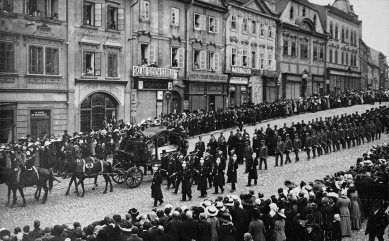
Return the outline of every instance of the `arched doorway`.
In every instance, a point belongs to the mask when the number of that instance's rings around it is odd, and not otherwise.
[[[106,116],[108,121],[113,118],[116,114],[118,104],[116,100],[110,95],[102,92],[98,92],[90,95],[81,103],[80,111],[81,117],[81,132],[89,132],[92,130],[101,129],[104,118]]]

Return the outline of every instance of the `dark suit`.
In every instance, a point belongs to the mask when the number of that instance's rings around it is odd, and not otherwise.
[[[211,234],[212,236],[211,229],[211,224],[209,222],[205,221],[200,221],[199,224],[199,233],[197,241],[211,241]]]
[[[181,227],[183,223],[179,220],[178,219],[174,219],[170,221],[169,221],[165,229],[165,233],[167,233],[170,237],[172,241],[177,241],[181,239],[179,239],[180,231]]]
[[[128,237],[127,241],[143,241],[143,239],[138,237],[136,234],[134,234],[129,238]]]
[[[321,209],[322,219],[322,228],[325,233],[327,233],[331,231],[333,227],[333,220],[334,215],[332,206],[331,206],[328,204]]]
[[[248,231],[249,222],[247,211],[239,207],[236,208],[236,209],[231,212],[232,220],[233,224],[237,231],[237,235],[235,237],[235,241],[243,241],[243,237],[246,232]]]
[[[199,224],[196,220],[192,219],[188,219],[182,224],[181,229],[180,236],[182,241],[188,241],[197,240],[200,228]]]

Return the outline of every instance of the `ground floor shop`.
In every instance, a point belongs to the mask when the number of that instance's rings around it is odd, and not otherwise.
[[[261,74],[262,75],[263,83],[263,100],[268,102],[272,102],[279,98],[280,97],[280,93],[282,86],[280,86],[279,81],[279,74],[275,71],[273,71],[263,70]]]
[[[261,76],[258,76],[254,75],[250,77],[248,88],[249,86],[249,91],[251,94],[251,102],[255,105],[259,104],[263,102],[263,80]]]
[[[359,89],[363,88],[361,80],[361,72],[351,71],[350,69],[346,70],[342,69],[338,69],[328,68],[327,70],[327,74],[329,82],[328,84],[329,84],[330,91],[334,91],[338,93],[343,90],[350,89]]]
[[[239,107],[246,104],[251,103],[252,103],[252,94],[251,96],[252,91],[252,87],[249,87],[249,79],[248,77],[244,77],[230,76],[229,81],[228,97],[229,107]]]
[[[40,138],[45,134],[59,136],[67,125],[67,118],[68,114],[67,107],[68,91],[59,91],[51,92],[50,90],[42,91],[37,90],[35,93],[27,92],[0,92],[0,143],[5,143],[25,137],[29,133],[33,139]]]
[[[306,97],[310,96],[314,93],[313,90],[313,85],[312,78],[307,71],[305,71],[301,74],[289,73],[282,73],[282,97],[286,99],[297,99],[300,97],[306,98]],[[317,89],[317,84],[315,86]]]
[[[325,76],[321,75],[312,75],[312,92],[313,94],[317,93],[321,95],[328,92],[326,91],[329,90],[329,85],[328,87],[325,80]]]

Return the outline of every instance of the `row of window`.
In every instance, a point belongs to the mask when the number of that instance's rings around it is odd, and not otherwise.
[[[53,75],[59,75],[59,69],[60,61],[58,48],[53,47],[30,45],[28,47],[28,74]],[[13,43],[5,42],[0,42],[0,72],[13,73],[16,71],[15,66],[15,49]],[[93,52],[83,51],[83,75],[88,76],[101,76],[101,52]],[[118,55],[115,53],[107,53],[107,77],[118,77]]]
[[[357,58],[358,58],[357,54],[350,53],[350,59],[349,57],[349,53],[347,52],[342,51],[341,54],[339,63],[339,52],[336,48],[335,50],[329,49],[328,63],[332,63],[345,65],[349,66],[348,65],[356,67],[358,66],[358,62]]]
[[[273,61],[273,55],[269,54],[265,60],[265,53],[261,52],[259,53],[259,57],[257,60],[257,53],[254,51],[251,52],[251,56],[249,56],[249,51],[245,49],[235,48],[231,48],[231,66],[244,67],[256,69],[265,69],[274,70],[275,65],[275,61]]]
[[[54,20],[58,20],[58,0],[24,0],[22,4],[23,12],[25,15],[36,18],[50,19]],[[14,4],[15,0],[1,0],[0,3],[0,11],[8,13],[13,13],[14,11]]]
[[[288,56],[297,57],[298,49],[297,45],[296,40],[292,39],[293,40],[284,40],[283,49],[283,54],[284,56]],[[315,43],[314,45],[313,43],[313,60],[320,61],[324,61],[324,45],[319,44]],[[300,56],[298,57],[308,59],[310,58],[309,49],[309,45],[307,41],[300,41]]]
[[[103,26],[102,25],[102,3],[97,3],[85,1],[83,3],[83,25],[99,27]],[[120,31],[124,31],[124,8],[118,8],[109,4],[106,8],[106,29],[110,29]]]
[[[353,30],[350,30],[350,39],[349,36],[349,30],[342,27],[342,30],[340,34],[338,24],[335,25],[335,33],[334,30],[333,23],[330,23],[330,31],[329,29],[330,36],[332,39],[339,40],[339,36],[340,37],[342,42],[346,42],[352,45],[357,45],[357,32]]]
[[[289,11],[289,15],[290,19],[293,19],[294,17],[294,9],[292,5]],[[303,7],[302,12],[302,16],[305,17],[306,17],[306,9],[307,8]],[[313,22],[316,27],[317,19],[316,13],[313,18]]]
[[[255,35],[257,32],[257,23],[255,20],[249,21],[249,19],[247,18],[243,18],[242,25],[242,32],[245,33],[250,33]],[[266,29],[265,23],[260,23],[259,26],[259,32],[260,36],[266,36],[270,38],[273,38],[273,28],[270,24]],[[232,15],[231,18],[230,24],[230,28],[233,30],[238,30],[237,15]]]

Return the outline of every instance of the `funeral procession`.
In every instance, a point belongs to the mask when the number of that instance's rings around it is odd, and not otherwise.
[[[388,0],[0,0],[0,241],[360,241],[389,240],[389,63],[389,27]]]

